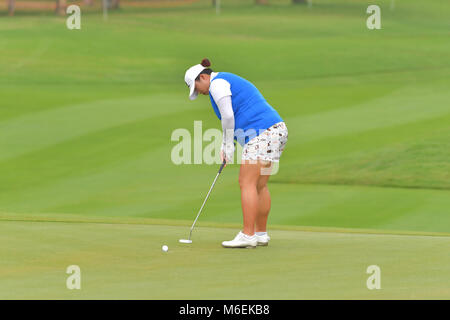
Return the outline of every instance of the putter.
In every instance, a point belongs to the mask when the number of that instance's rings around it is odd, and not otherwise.
[[[213,182],[205,199],[193,223],[190,230],[189,238],[187,239],[180,239],[179,242],[182,243],[188,244],[192,243],[191,236],[192,236],[192,232],[197,221],[200,215],[205,204],[208,199],[211,192],[216,182],[226,163],[226,160],[224,159],[216,176]]]

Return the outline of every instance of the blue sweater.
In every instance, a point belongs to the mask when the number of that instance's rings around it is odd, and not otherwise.
[[[235,127],[234,136],[235,140],[243,146],[247,142],[275,124],[283,121],[275,109],[269,105],[257,88],[247,80],[234,74],[220,71],[212,81],[219,79],[224,79],[230,83],[232,105],[235,121]],[[220,111],[210,92],[209,94],[212,106],[218,118],[221,119]]]

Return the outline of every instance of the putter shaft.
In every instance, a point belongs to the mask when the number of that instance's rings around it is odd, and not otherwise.
[[[205,204],[208,199],[211,192],[216,182],[226,163],[226,161],[224,160],[213,182],[202,205],[192,225],[190,230],[190,234],[188,240],[192,240],[191,239],[192,232],[197,221],[202,211]]]

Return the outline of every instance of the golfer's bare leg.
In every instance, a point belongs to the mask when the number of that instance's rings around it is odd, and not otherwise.
[[[257,163],[253,163],[249,161],[245,160],[241,163],[240,170],[239,181],[241,192],[241,201],[243,213],[243,223],[244,221],[243,233],[250,236],[254,235],[255,231],[255,220],[258,214],[259,206],[259,198],[257,189],[257,185],[260,173],[260,165]]]
[[[257,190],[259,199],[258,212],[257,216],[255,220],[255,232],[266,232],[267,221],[271,206],[271,200],[269,191],[267,185],[268,179],[269,181],[271,167],[271,163],[263,162],[261,165],[261,170],[264,170],[260,176],[258,180],[257,186]]]

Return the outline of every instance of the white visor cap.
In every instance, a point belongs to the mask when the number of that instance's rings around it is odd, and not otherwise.
[[[189,97],[190,100],[194,100],[198,97],[198,93],[195,89],[195,80],[200,73],[206,68],[201,65],[202,64],[197,64],[188,69],[185,74],[185,82],[187,86],[188,86],[190,90]]]

